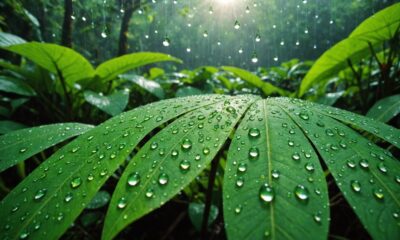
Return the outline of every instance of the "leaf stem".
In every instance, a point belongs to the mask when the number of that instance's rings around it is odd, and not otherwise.
[[[203,214],[202,222],[201,235],[201,239],[206,239],[207,234],[208,222],[209,215],[210,213],[211,205],[213,190],[214,183],[218,166],[218,164],[220,159],[219,155],[212,160],[207,190],[206,195],[205,206]]]

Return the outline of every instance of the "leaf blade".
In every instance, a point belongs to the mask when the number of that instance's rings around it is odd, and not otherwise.
[[[400,113],[400,94],[397,94],[380,100],[374,104],[371,108],[367,113],[366,116],[382,122],[387,122]]]

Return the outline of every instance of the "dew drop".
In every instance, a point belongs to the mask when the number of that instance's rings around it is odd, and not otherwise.
[[[259,192],[259,196],[261,200],[268,203],[273,201],[275,194],[273,188],[271,187],[266,183],[265,184],[261,186]]]
[[[308,114],[304,112],[301,112],[299,115],[300,118],[304,120],[308,120],[309,118]]]
[[[148,198],[152,198],[154,195],[154,190],[150,188],[150,189],[147,190],[145,194],[146,197]]]
[[[294,153],[292,156],[292,159],[296,161],[300,160],[300,155],[298,153]]]
[[[379,200],[385,199],[384,198],[383,190],[381,189],[376,189],[373,191],[373,195]]]
[[[74,189],[79,187],[82,183],[82,181],[80,177],[77,177],[73,179],[70,184],[73,189],[74,187]]]
[[[351,186],[352,190],[356,192],[360,192],[361,190],[361,184],[358,182],[360,181],[354,180],[351,181]]]
[[[369,163],[367,159],[361,159],[359,163],[359,164],[362,168],[367,169],[369,167]]]
[[[117,207],[120,209],[122,209],[126,207],[127,203],[127,202],[126,198],[122,197],[118,200],[117,205]]]
[[[22,148],[18,151],[21,153],[23,153],[27,151],[27,149],[26,148]]]
[[[208,147],[204,147],[206,148],[203,148],[203,153],[204,155],[208,155],[210,153],[210,149]]]
[[[257,147],[253,147],[249,149],[249,155],[250,159],[257,159],[259,156],[259,149]]]
[[[133,172],[135,173],[130,174],[128,178],[128,185],[133,187],[139,185],[140,181],[140,176],[138,172]]]
[[[297,185],[295,188],[294,192],[296,197],[300,200],[304,201],[308,200],[309,196],[309,192],[307,188],[305,186],[301,185]]]
[[[250,137],[254,138],[258,138],[260,135],[260,130],[257,128],[250,128],[248,134]]]
[[[39,200],[43,198],[46,194],[47,193],[47,189],[39,189],[34,196],[35,201],[36,200]]]
[[[160,185],[165,185],[167,184],[169,180],[169,176],[165,173],[162,173],[159,175],[158,182]]]
[[[150,146],[150,149],[153,150],[157,149],[158,145],[158,143],[154,142],[152,142]]]
[[[347,160],[347,165],[349,168],[353,168],[357,166],[356,165],[355,161],[351,160]]]
[[[244,178],[242,177],[238,177],[236,181],[236,186],[240,188],[243,187],[244,183]]]
[[[321,215],[322,215],[320,211],[319,211],[313,215],[313,218],[316,223],[321,223],[321,219],[322,221]]]
[[[239,172],[243,173],[246,172],[247,168],[247,164],[245,163],[239,163],[238,166],[238,172]]]
[[[274,179],[278,179],[280,176],[280,171],[275,169],[276,170],[272,170],[271,174]]]
[[[312,163],[306,163],[305,165],[305,169],[310,172],[313,172],[315,169],[315,165]]]
[[[192,143],[190,139],[186,138],[187,139],[184,139],[181,145],[182,149],[184,150],[188,150],[192,147]]]
[[[64,199],[64,201],[68,203],[69,202],[73,199],[73,194],[71,193],[67,193]]]
[[[173,157],[177,157],[179,154],[178,150],[174,149],[173,151],[172,149],[171,156]]]
[[[383,173],[387,173],[388,170],[387,169],[384,163],[382,162],[378,164],[378,169]]]
[[[190,161],[184,159],[184,160],[181,161],[179,166],[180,168],[180,169],[185,171],[189,169],[190,167]]]

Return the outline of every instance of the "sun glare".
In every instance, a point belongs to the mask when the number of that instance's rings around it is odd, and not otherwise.
[[[217,0],[218,3],[226,5],[224,4],[232,4],[236,1],[234,0]]]

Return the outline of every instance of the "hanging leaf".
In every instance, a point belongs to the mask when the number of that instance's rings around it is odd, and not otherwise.
[[[199,89],[194,87],[189,86],[185,86],[180,88],[176,91],[175,97],[182,97],[189,96],[200,95],[204,93]]]
[[[397,13],[400,12],[400,3],[396,3],[391,6],[384,9],[362,22],[350,35],[349,37],[339,42],[324,53],[314,64],[301,83],[299,94],[300,96],[304,95],[309,88],[313,86],[313,84],[326,81],[333,76],[348,66],[349,59],[354,64],[358,63],[361,59],[371,55],[370,46],[374,46],[391,39],[397,34],[400,27],[400,15]]]
[[[165,95],[164,90],[159,83],[158,83],[154,81],[148,80],[143,77],[137,75],[129,74],[123,74],[125,75],[121,75],[121,78],[125,79],[134,83],[141,88],[152,94],[158,98],[160,99],[164,99]]]
[[[128,103],[129,97],[129,91],[118,91],[108,96],[105,96],[101,94],[90,91],[85,91],[84,94],[85,99],[87,102],[112,116],[114,116],[120,114],[126,107]]]
[[[400,113],[400,94],[392,96],[380,100],[373,105],[366,115],[367,116],[376,120],[384,122],[387,122],[396,116]]]
[[[204,203],[190,203],[188,207],[188,214],[191,221],[193,225],[197,231],[201,231],[203,218],[204,213],[205,205]],[[208,220],[208,226],[212,224],[216,219],[218,216],[219,211],[217,207],[215,205],[211,205],[210,210],[210,212]]]
[[[21,44],[26,42],[25,40],[15,35],[9,33],[1,32],[0,33],[0,47],[6,47],[17,44]]]
[[[0,134],[4,134],[17,130],[25,128],[28,128],[25,125],[17,122],[5,120],[4,121],[0,121]]]

